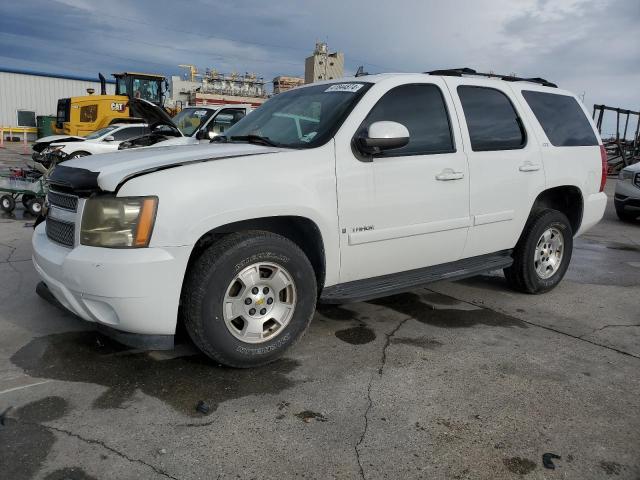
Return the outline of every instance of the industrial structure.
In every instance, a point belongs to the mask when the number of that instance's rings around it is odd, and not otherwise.
[[[6,132],[9,128],[22,127],[36,127],[38,116],[56,116],[57,100],[61,98],[86,95],[90,91],[100,93],[100,83],[97,77],[93,78],[69,75],[51,74],[43,72],[13,69],[0,69],[0,127]],[[107,80],[106,88],[109,94],[115,94],[115,82]],[[33,131],[29,135],[29,139],[34,139],[37,135]]]
[[[328,80],[340,78],[344,76],[344,54],[340,52],[329,53],[328,45],[323,42],[317,42],[313,54],[305,59],[305,83],[312,83],[316,81]]]
[[[282,76],[278,76],[273,79],[273,95],[278,94],[299,86],[305,84],[305,80],[300,77]]]
[[[640,112],[622,108],[596,104],[593,108],[593,119],[602,137],[604,147],[607,155],[608,170],[609,174],[616,174],[625,167],[640,161]],[[603,122],[606,111],[616,115],[616,130],[615,135],[603,136]]]
[[[204,74],[199,73],[197,67],[190,65],[179,65],[189,71],[184,77],[172,75],[170,83],[170,96],[169,103],[180,106],[195,105],[248,104],[257,106],[263,103],[267,98],[264,79],[253,72],[242,75],[235,73],[227,74],[219,72],[213,68],[207,68]]]

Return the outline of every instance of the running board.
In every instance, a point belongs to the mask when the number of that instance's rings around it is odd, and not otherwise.
[[[423,285],[442,280],[457,280],[508,267],[513,263],[510,249],[495,253],[474,257],[438,265],[340,284],[324,288],[320,298],[320,302],[337,304],[364,301],[408,291]]]

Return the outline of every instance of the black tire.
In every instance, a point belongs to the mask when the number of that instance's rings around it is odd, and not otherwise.
[[[615,208],[616,212],[617,215],[620,220],[626,222],[631,222],[635,220],[639,215],[637,214],[633,214],[629,212],[625,211],[624,207],[620,207],[616,206]]]
[[[24,208],[28,210],[28,205],[29,201],[36,198],[36,196],[31,194],[23,194],[21,198],[21,202]]]
[[[27,209],[33,216],[37,217],[41,215],[43,210],[44,202],[42,198],[35,197],[35,198],[30,199],[27,204]]]
[[[0,197],[0,209],[7,213],[11,213],[15,208],[16,204],[15,200],[12,196],[8,195],[4,195]]]
[[[568,218],[562,213],[556,210],[546,209],[532,213],[526,224],[522,234],[513,252],[513,264],[504,270],[505,278],[512,288],[525,293],[536,294],[544,293],[556,287],[565,275],[571,259],[573,244],[573,232]],[[544,232],[552,227],[558,230],[562,235],[564,249],[559,267],[549,278],[542,278],[537,274],[534,263],[535,252],[539,240]]]
[[[304,334],[314,314],[317,295],[317,289],[315,273],[307,257],[295,243],[280,235],[261,231],[248,231],[229,234],[210,246],[195,260],[187,273],[183,290],[183,316],[186,329],[194,342],[203,353],[217,362],[231,367],[246,368],[261,366],[276,360]],[[297,298],[295,309],[289,322],[275,338],[261,343],[244,342],[232,334],[224,321],[222,307],[227,288],[239,272],[248,266],[258,262],[270,262],[286,269],[294,281]]]
[[[91,155],[89,152],[81,151],[77,151],[79,152],[74,152],[68,156],[66,160],[75,159],[73,158],[78,158]]]

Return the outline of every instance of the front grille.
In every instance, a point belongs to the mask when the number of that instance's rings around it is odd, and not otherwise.
[[[634,180],[634,184],[639,187],[640,187],[640,173],[636,173],[635,176]]]
[[[60,193],[51,190],[48,194],[48,198],[49,204],[61,208],[72,211],[77,211],[78,197],[72,195]]]
[[[75,224],[58,220],[48,217],[46,220],[46,234],[49,239],[55,242],[68,247],[73,247],[74,243]]]

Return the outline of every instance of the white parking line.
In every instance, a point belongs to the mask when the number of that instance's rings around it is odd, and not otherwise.
[[[35,386],[44,384],[49,383],[52,381],[50,380],[45,380],[47,381],[43,381],[30,384],[22,386],[16,387],[2,391],[0,391],[0,395],[11,392]]]

